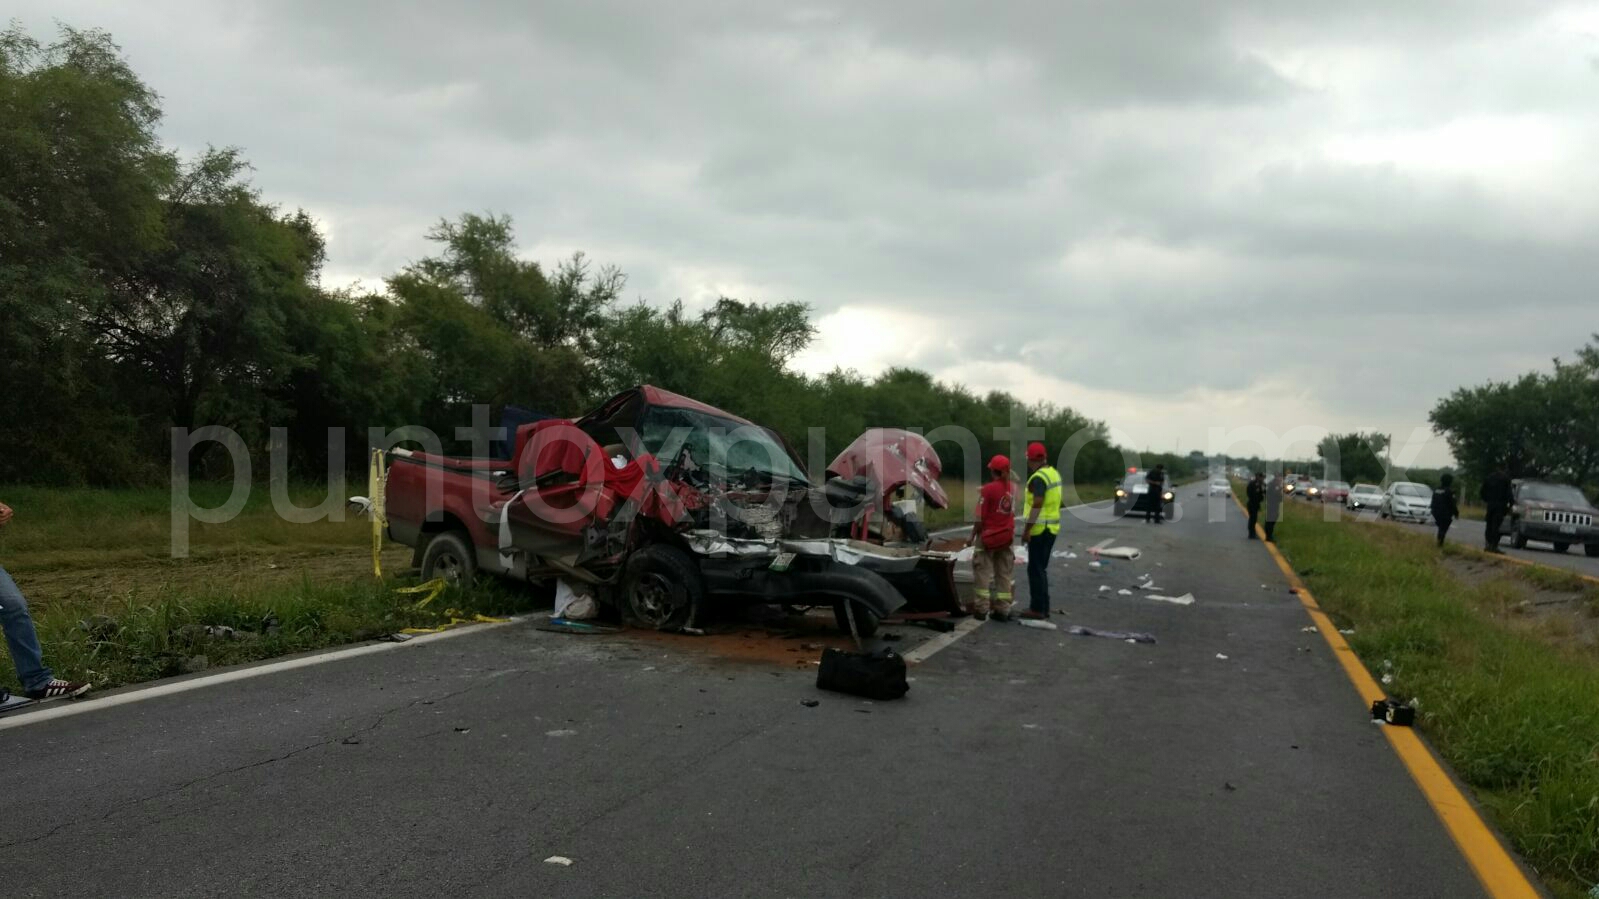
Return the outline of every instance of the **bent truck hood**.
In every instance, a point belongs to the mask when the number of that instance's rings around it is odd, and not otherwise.
[[[938,479],[941,474],[941,461],[930,443],[923,436],[907,430],[890,428],[871,428],[862,434],[839,454],[827,468],[826,476],[845,478],[865,476],[877,483],[884,496],[908,485],[918,489],[934,508],[948,508],[948,498]]]

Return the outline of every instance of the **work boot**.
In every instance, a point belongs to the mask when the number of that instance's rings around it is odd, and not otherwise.
[[[1013,617],[1009,611],[995,611],[990,614],[991,619],[997,622],[1008,622]]]
[[[981,611],[973,613],[972,617],[979,621],[985,621],[989,618],[989,614]]]
[[[1044,613],[1030,609],[1019,613],[1019,617],[1031,620],[1046,620],[1048,616]]]
[[[31,699],[42,700],[61,698],[78,698],[90,691],[90,683],[72,683],[57,678],[50,681],[42,688],[26,691],[26,695]]]

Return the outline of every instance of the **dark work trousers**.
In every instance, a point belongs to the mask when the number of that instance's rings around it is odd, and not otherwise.
[[[1027,571],[1029,587],[1029,610],[1045,615],[1050,613],[1049,585],[1047,579],[1047,570],[1057,535],[1046,530],[1042,533],[1030,536],[1027,543],[1028,551]]]
[[[1446,535],[1452,522],[1451,518],[1441,518],[1436,519],[1437,533],[1437,545],[1441,547],[1444,543]]]
[[[1257,539],[1256,532],[1256,527],[1259,519],[1260,505],[1258,504],[1251,504],[1247,507],[1248,513],[1248,539]]]
[[[1266,540],[1274,542],[1274,529],[1277,522],[1269,518],[1263,523],[1263,527]]]
[[[1506,513],[1506,506],[1501,504],[1489,504],[1486,509],[1485,528],[1485,547],[1491,549],[1497,549],[1500,542],[1500,533]]]

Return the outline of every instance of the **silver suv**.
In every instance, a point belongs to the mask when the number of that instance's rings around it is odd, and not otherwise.
[[[1523,549],[1530,539],[1551,542],[1556,552],[1563,553],[1573,544],[1581,544],[1589,557],[1599,557],[1599,512],[1579,489],[1571,485],[1533,480],[1514,480],[1512,484],[1512,505],[1504,526],[1514,548]]]

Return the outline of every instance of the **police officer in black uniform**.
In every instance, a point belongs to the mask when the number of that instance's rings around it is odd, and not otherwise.
[[[1499,544],[1501,537],[1500,531],[1512,498],[1510,479],[1502,464],[1485,478],[1480,489],[1480,497],[1486,507],[1485,534],[1485,550],[1492,553],[1502,553]]]

